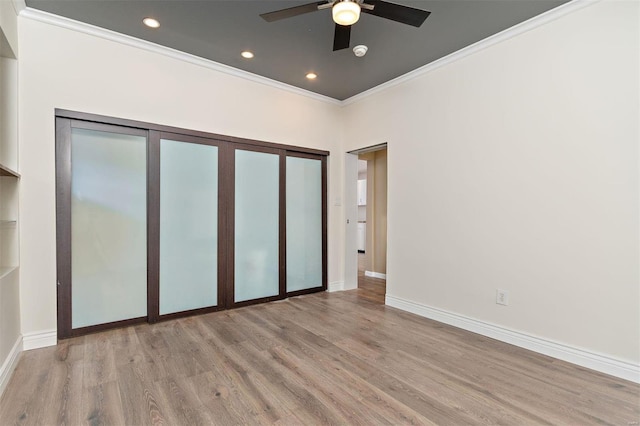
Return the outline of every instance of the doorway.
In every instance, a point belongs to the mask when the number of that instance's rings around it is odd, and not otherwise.
[[[347,255],[346,282],[353,284],[344,288],[357,288],[361,296],[369,300],[383,304],[386,292],[387,225],[387,145],[383,144],[347,153],[346,191],[347,209]]]

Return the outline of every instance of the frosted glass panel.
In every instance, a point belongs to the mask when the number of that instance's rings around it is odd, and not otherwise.
[[[217,305],[217,287],[218,189],[218,147],[165,140],[161,140],[160,199],[160,315]]]
[[[321,160],[287,157],[286,162],[286,202],[287,292],[322,287],[322,201]]]
[[[235,150],[235,280],[234,285],[236,302],[271,296],[279,294],[279,252],[278,248],[279,230],[279,155],[249,151]]]
[[[146,316],[147,308],[146,158],[146,138],[91,130],[71,129],[71,148],[72,174],[71,182],[72,264],[72,327],[75,328]]]

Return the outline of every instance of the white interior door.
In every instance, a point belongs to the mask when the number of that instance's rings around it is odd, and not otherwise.
[[[354,154],[347,153],[345,156],[345,178],[344,201],[346,228],[345,229],[345,279],[344,290],[356,289],[358,285],[358,262],[357,231],[358,213],[357,206],[358,156]]]

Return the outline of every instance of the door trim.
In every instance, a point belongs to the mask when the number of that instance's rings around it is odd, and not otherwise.
[[[139,323],[147,321],[147,316],[94,325],[72,329],[72,264],[71,205],[72,201],[71,190],[71,133],[73,128],[145,137],[147,144],[147,157],[148,155],[148,132],[142,129],[130,128],[125,128],[108,124],[88,122],[56,117],[56,124],[56,211],[57,287],[57,303],[58,315],[57,322],[59,338],[67,338],[112,328]],[[149,251],[147,243],[147,257]],[[147,180],[147,193],[149,188]],[[147,175],[149,170],[147,163]]]
[[[55,117],[81,120],[87,122],[103,123],[126,127],[148,130],[154,130],[162,132],[193,136],[227,142],[258,146],[297,152],[328,156],[330,151],[298,146],[294,146],[270,142],[217,134],[212,133],[145,122],[82,112],[55,108]]]

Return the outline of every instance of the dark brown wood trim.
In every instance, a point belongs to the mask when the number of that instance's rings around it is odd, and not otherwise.
[[[71,223],[71,133],[70,120],[62,118],[55,119],[56,131],[55,155],[56,159],[56,214],[57,284],[57,330],[58,338],[63,339],[71,336]]]
[[[286,288],[287,282],[287,266],[286,261],[287,257],[286,247],[287,243],[286,238],[286,169],[286,153],[283,151],[280,156],[279,167],[280,165],[279,176],[279,292],[280,298],[285,298],[287,292]]]
[[[173,313],[160,315],[157,319],[158,322],[163,321],[180,318],[220,311],[225,309],[219,302],[217,306],[208,307],[200,308],[184,311],[177,312]]]
[[[90,326],[82,327],[71,330],[69,337],[76,337],[98,332],[139,324],[146,323],[148,319],[147,316],[117,321],[106,323]]]
[[[58,270],[58,337],[65,338],[145,322],[153,322],[278,300],[288,297],[327,290],[327,151],[323,151],[219,135],[170,127],[56,109],[56,191]],[[148,274],[147,289],[148,295],[147,316],[91,326],[72,329],[71,238],[71,128],[77,128],[147,137],[147,258]],[[218,146],[218,305],[163,315],[159,314],[160,230],[160,139]],[[279,294],[236,303],[234,294],[235,184],[235,153],[238,149],[279,155]],[[286,293],[286,160],[287,156],[321,160],[322,167],[322,286]]]
[[[286,159],[284,150],[268,147],[256,146],[241,144],[231,144],[232,157],[230,159],[230,163],[233,170],[230,175],[233,180],[230,186],[230,207],[228,211],[231,217],[227,246],[230,247],[230,259],[227,264],[229,281],[227,304],[227,308],[234,308],[272,301],[286,299],[286,286],[283,290],[283,285],[286,285],[286,281],[283,282],[283,275],[282,270],[283,264],[282,233],[283,221],[282,212],[284,208],[282,195],[283,189],[283,179],[284,167],[283,163]],[[235,150],[251,151],[271,154],[279,156],[279,225],[279,244],[278,248],[279,266],[279,281],[278,294],[261,298],[238,302],[235,302],[235,276],[234,272],[235,266],[235,188]]]
[[[155,300],[149,300],[149,319],[150,323],[202,313],[214,312],[222,309],[226,306],[225,301],[225,260],[221,253],[225,246],[225,230],[221,216],[224,210],[221,206],[224,202],[223,186],[222,181],[225,172],[221,168],[221,163],[224,156],[222,147],[219,141],[192,136],[164,132],[150,131],[150,153],[157,147],[157,153],[149,156],[149,169],[157,169],[157,173],[150,177],[150,188],[149,197],[155,200],[154,209],[157,214],[157,234],[153,241],[149,241],[149,252],[153,251],[158,265],[153,265],[149,261],[149,267],[157,271],[156,277],[149,274],[150,280],[150,296]],[[218,153],[218,233],[217,248],[218,252],[217,267],[217,305],[167,314],[159,314],[160,280],[160,224],[161,160],[161,140],[169,140],[181,143],[190,143],[218,147]],[[152,277],[156,284],[151,292]],[[152,312],[151,308],[152,302],[154,305]]]
[[[152,323],[159,321],[159,286],[160,264],[160,134],[156,131],[150,131],[147,146],[147,313],[149,322]]]
[[[218,253],[219,270],[218,277],[218,301],[219,305],[225,308],[232,306],[234,298],[234,253],[235,201],[235,150],[229,144],[225,144],[220,147],[219,156],[219,194],[218,198],[219,208]]]
[[[291,152],[287,151],[286,156],[293,157],[311,159],[321,161],[321,192],[322,196],[321,205],[322,210],[321,214],[322,228],[322,286],[319,290],[326,290],[328,287],[328,241],[327,237],[328,227],[328,201],[327,197],[328,187],[328,166],[327,157],[305,153]],[[300,291],[286,294],[288,298],[292,295],[306,294],[304,289],[301,294]],[[286,199],[284,205],[286,209]]]
[[[100,123],[77,120],[70,120],[70,125],[71,129],[79,129],[97,131],[119,134],[147,137],[148,132],[147,129],[142,129],[111,124],[112,123]]]
[[[286,156],[290,157],[303,158],[309,159],[320,160],[324,155],[313,154],[311,153],[307,153],[292,151],[287,150],[286,152]]]
[[[266,147],[277,149],[285,149],[289,151],[303,152],[320,155],[329,155],[328,151],[304,147],[292,146],[276,143],[242,138],[217,134],[162,125],[151,123],[93,114],[67,110],[63,109],[55,109],[55,115],[58,117],[102,123],[117,125],[127,127],[186,135],[219,140],[221,141]]]
[[[81,335],[105,329],[129,325],[129,321],[140,322],[139,318],[122,320],[111,323],[73,329],[72,310],[72,244],[71,239],[72,215],[71,211],[72,185],[71,166],[72,162],[71,153],[71,134],[73,128],[84,129],[145,137],[148,141],[148,132],[145,130],[125,128],[99,123],[89,123],[56,117],[56,212],[57,278],[58,298],[57,302],[58,314],[57,322],[58,328],[58,338],[62,339]],[[147,316],[141,318],[147,322]]]
[[[325,286],[320,286],[322,287],[317,287],[306,289],[299,290],[287,293],[285,297],[293,297],[308,294],[325,291],[326,290]]]
[[[281,300],[284,299],[279,295],[273,295],[275,296],[270,296],[261,298],[238,302],[232,303],[234,304],[228,308],[232,309],[263,303]]]
[[[263,146],[255,145],[240,143],[230,143],[230,144],[234,150],[239,150],[256,152],[265,153],[276,155],[280,155],[283,150],[279,148],[275,148],[270,146]]]
[[[185,134],[174,133],[166,132],[159,132],[160,136],[160,139],[189,143],[205,145],[211,146],[215,146],[219,147],[223,141],[217,139],[207,138]]]

